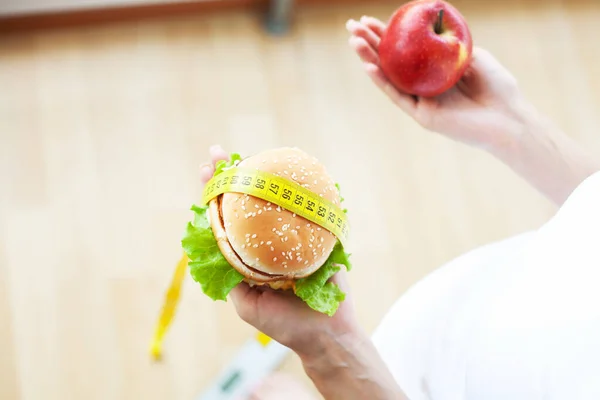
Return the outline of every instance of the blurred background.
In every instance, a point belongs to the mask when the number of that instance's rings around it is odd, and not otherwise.
[[[355,267],[350,276],[359,317],[366,329],[372,331],[394,301],[423,276],[457,256],[477,246],[538,227],[555,212],[552,205],[491,156],[426,131],[398,110],[371,84],[349,44],[344,22],[369,14],[385,21],[403,1],[207,1],[174,3],[154,0],[0,0],[0,375],[0,399],[193,399],[205,389],[255,331],[236,316],[231,303],[210,301],[188,275],[175,321],[165,340],[165,360],[155,364],[148,355],[148,348],[172,272],[181,254],[180,240],[193,203],[200,199],[199,165],[207,160],[209,145],[217,143],[244,156],[271,147],[297,146],[318,157],[340,184],[354,229],[350,244]],[[574,138],[600,155],[600,44],[598,33],[600,3],[595,0],[454,0],[468,21],[476,44],[490,50],[513,72],[529,99]],[[299,360],[291,353],[279,368],[305,380]]]

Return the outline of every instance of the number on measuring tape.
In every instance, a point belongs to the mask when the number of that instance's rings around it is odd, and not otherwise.
[[[313,200],[308,200],[305,208],[313,215],[314,215],[316,204]]]
[[[296,194],[294,202],[294,204],[300,207],[304,206],[303,205],[304,199],[305,198],[304,195],[300,194]]]
[[[326,208],[320,205],[319,205],[317,213],[317,215],[323,219],[325,219],[326,215]]]
[[[266,181],[264,179],[258,178],[257,179],[255,185],[256,188],[262,190],[265,188]]]
[[[276,197],[279,194],[280,186],[279,184],[275,183],[271,183],[270,186],[269,191],[273,193]]]
[[[283,189],[282,196],[281,196],[288,204],[290,200],[291,200],[293,192],[291,191],[293,190],[288,187],[284,187]]]

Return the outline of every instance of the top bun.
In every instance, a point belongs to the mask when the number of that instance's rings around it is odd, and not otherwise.
[[[250,195],[237,193],[225,193],[210,202],[210,216],[211,224],[221,251],[230,264],[250,281],[258,283],[263,282],[288,281],[309,276],[323,265],[331,253],[338,239],[331,232],[296,214],[267,201]],[[340,207],[340,196],[334,182],[322,164],[315,158],[296,148],[279,148],[262,152],[241,161],[237,166],[247,168],[255,168],[295,182]]]

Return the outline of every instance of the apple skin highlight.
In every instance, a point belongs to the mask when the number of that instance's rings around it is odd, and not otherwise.
[[[473,46],[471,32],[465,19],[455,7],[443,0],[416,0],[405,4],[393,12],[379,45],[380,67],[390,82],[398,89],[406,93],[422,97],[435,97],[449,90],[461,79],[471,60]]]

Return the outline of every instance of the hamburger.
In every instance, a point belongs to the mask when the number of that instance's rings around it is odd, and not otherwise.
[[[226,192],[211,199],[208,204],[191,206],[195,217],[188,223],[182,246],[189,259],[190,274],[200,285],[204,293],[214,300],[225,300],[230,291],[243,281],[252,286],[265,286],[277,290],[291,290],[311,308],[328,315],[332,316],[346,296],[340,288],[328,280],[342,268],[351,269],[350,256],[345,250],[340,240],[330,231],[281,206],[245,193]],[[214,176],[234,167],[250,168],[269,173],[294,182],[339,207],[343,202],[338,186],[325,168],[317,159],[296,148],[283,147],[264,151],[244,159],[237,154],[232,154],[229,160],[217,163]]]

